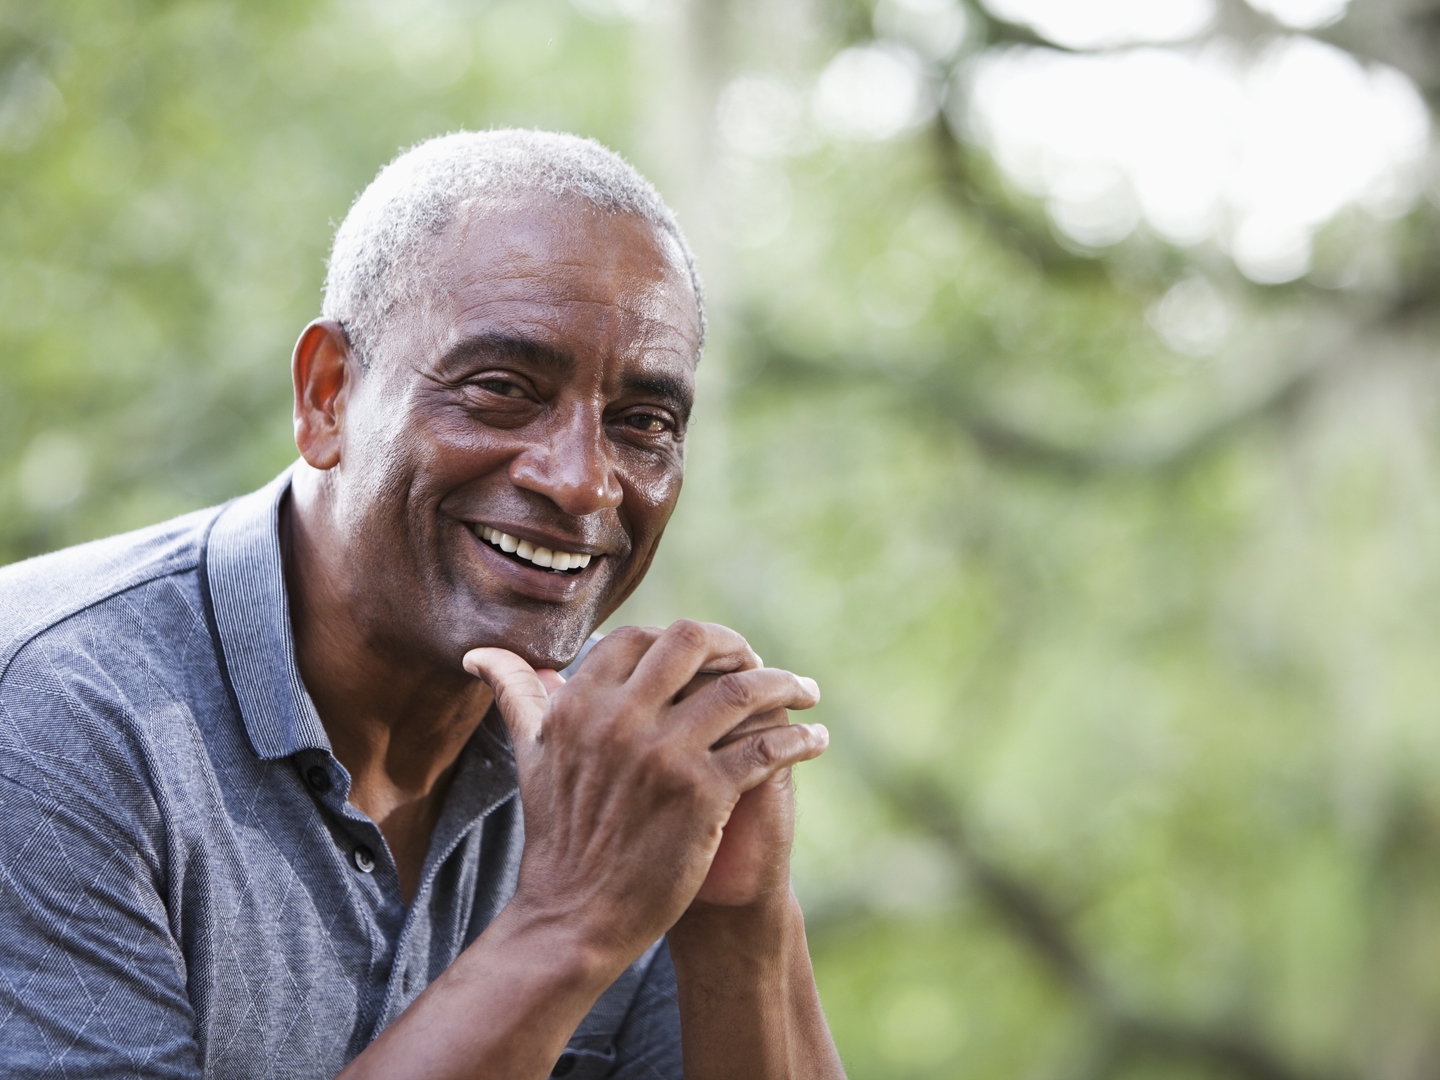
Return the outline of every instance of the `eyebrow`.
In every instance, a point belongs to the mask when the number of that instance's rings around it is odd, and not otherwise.
[[[447,369],[462,361],[485,358],[501,358],[550,371],[561,376],[569,375],[577,365],[574,356],[568,351],[529,337],[497,331],[490,331],[468,337],[456,343],[443,357],[442,366]],[[638,373],[622,376],[621,385],[625,391],[657,398],[675,410],[680,416],[682,423],[688,423],[693,406],[694,397],[691,388],[681,379],[661,373]]]
[[[526,336],[494,331],[468,337],[458,342],[446,352],[441,364],[447,368],[461,361],[485,357],[505,358],[531,366],[546,369],[560,375],[569,374],[575,367],[575,358],[567,351]]]
[[[693,392],[683,381],[667,375],[659,374],[640,374],[622,378],[622,385],[627,391],[636,392],[661,400],[678,413],[682,424],[688,423],[693,405]]]

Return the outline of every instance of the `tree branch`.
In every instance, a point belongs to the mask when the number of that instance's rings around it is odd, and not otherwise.
[[[880,381],[903,394],[908,405],[963,433],[981,453],[999,463],[1075,479],[1091,479],[1114,475],[1161,476],[1183,471],[1217,451],[1254,426],[1290,414],[1306,400],[1339,363],[1298,369],[1261,395],[1203,423],[1173,441],[1153,446],[1124,440],[1096,448],[1068,446],[994,416],[941,380],[901,377],[857,364],[829,364],[772,351],[767,357],[759,378],[833,382],[838,379]]]
[[[1083,1080],[1102,1080],[1127,1062],[1156,1057],[1218,1067],[1246,1080],[1343,1080],[1339,1075],[1311,1073],[1295,1067],[1254,1033],[1189,1025],[1126,1008],[1081,948],[1055,907],[1038,890],[979,854],[968,840],[963,820],[949,797],[938,786],[922,777],[897,777],[870,773],[871,786],[901,817],[939,841],[976,892],[1048,970],[1089,1008],[1101,1026],[1096,1052],[1081,1071]]]
[[[837,379],[880,382],[903,394],[908,408],[962,432],[982,454],[997,462],[1077,480],[1121,476],[1165,478],[1188,469],[1217,452],[1254,427],[1292,416],[1328,379],[1367,360],[1372,352],[1359,344],[1369,334],[1391,334],[1413,329],[1440,309],[1440,285],[1427,274],[1396,295],[1340,346],[1330,345],[1324,357],[1294,364],[1289,373],[1263,392],[1208,419],[1170,441],[1155,443],[1124,437],[1096,447],[1070,446],[997,417],[944,379],[885,372],[857,361],[821,362],[800,357],[774,347],[759,336],[749,354],[762,358],[758,378],[832,382]]]
[[[1099,259],[1073,252],[1062,246],[1046,228],[1037,228],[1032,215],[1027,214],[984,181],[978,155],[983,153],[956,136],[945,114],[940,113],[931,126],[937,169],[943,190],[950,199],[972,216],[1001,243],[1049,274],[1090,276],[1103,273]]]
[[[1041,959],[1056,977],[1076,992],[1093,999],[1108,997],[1092,968],[1070,940],[1062,922],[1042,897],[995,865],[977,856],[969,843],[962,822],[943,793],[925,781],[905,780],[870,776],[872,786],[904,817],[939,841],[961,869],[972,888],[990,903],[994,910]]]

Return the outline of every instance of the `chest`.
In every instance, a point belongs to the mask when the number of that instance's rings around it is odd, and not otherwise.
[[[202,793],[192,791],[186,803],[207,805],[206,813],[172,823],[165,885],[172,932],[182,953],[198,1039],[211,1076],[253,1076],[261,1060],[279,1076],[332,1076],[405,1008],[479,934],[512,894],[524,835],[512,798],[452,834],[428,862],[411,904],[403,901],[397,869],[375,824],[306,780],[306,762],[282,762],[233,763]]]

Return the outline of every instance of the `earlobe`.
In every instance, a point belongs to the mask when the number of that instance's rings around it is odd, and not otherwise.
[[[308,464],[319,470],[333,469],[340,462],[341,438],[346,400],[354,378],[354,360],[344,328],[337,321],[321,319],[311,322],[301,333],[292,356],[292,379],[294,394],[294,429],[297,448]]]

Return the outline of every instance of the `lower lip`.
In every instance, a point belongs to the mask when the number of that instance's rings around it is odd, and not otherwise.
[[[572,601],[587,588],[604,557],[598,556],[592,557],[591,562],[577,574],[527,567],[508,557],[466,528],[465,533],[479,550],[481,562],[504,581],[507,586],[516,592],[537,599],[555,602]]]

